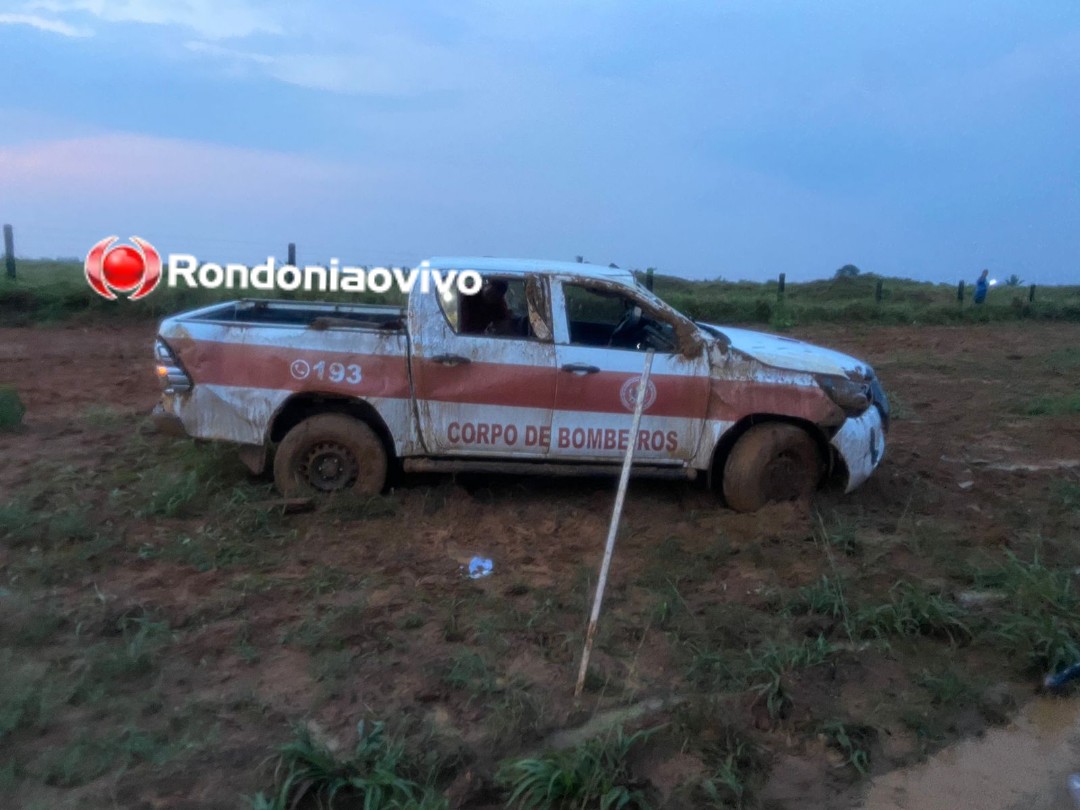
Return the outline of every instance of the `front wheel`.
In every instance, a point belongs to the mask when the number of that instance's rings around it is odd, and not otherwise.
[[[724,497],[730,507],[741,512],[754,512],[770,502],[793,500],[808,496],[816,489],[822,474],[821,460],[816,442],[805,430],[790,424],[777,422],[756,425],[748,429],[736,442],[725,462],[722,483]]]
[[[387,474],[387,455],[382,443],[368,424],[344,414],[326,413],[305,419],[290,430],[278,446],[274,461],[274,479],[278,490],[286,497],[346,491],[361,495],[376,495],[383,489]]]

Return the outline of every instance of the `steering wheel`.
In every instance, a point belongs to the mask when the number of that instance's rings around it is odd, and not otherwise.
[[[628,333],[640,325],[642,318],[642,309],[638,306],[631,306],[627,311],[622,320],[617,324],[610,337],[608,342],[608,346],[614,345],[616,339]]]

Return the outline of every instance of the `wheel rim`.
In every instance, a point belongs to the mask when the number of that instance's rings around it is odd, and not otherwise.
[[[313,446],[305,457],[298,470],[300,479],[317,491],[330,492],[349,488],[355,484],[359,474],[359,464],[354,454],[347,446],[336,443],[321,443]]]
[[[774,457],[765,469],[765,490],[767,494],[767,500],[774,501],[788,500],[797,498],[804,494],[807,489],[807,483],[808,478],[804,460],[800,458],[795,454],[785,452]]]

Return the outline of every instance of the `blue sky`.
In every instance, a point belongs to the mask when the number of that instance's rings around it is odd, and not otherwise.
[[[1073,0],[941,2],[682,2],[489,0],[353,3],[234,0],[0,0],[0,220],[13,223],[21,256],[76,256],[106,234],[141,235],[164,252],[190,252],[205,260],[252,261],[283,255],[286,241],[298,242],[301,261],[413,264],[428,255],[477,254],[591,260],[703,278],[823,278],[847,262],[881,274],[954,282],[986,268],[1041,283],[1080,283],[1080,5]]]

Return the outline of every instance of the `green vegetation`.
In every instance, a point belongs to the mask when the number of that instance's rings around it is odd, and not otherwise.
[[[909,582],[901,581],[891,590],[889,603],[860,609],[854,620],[857,634],[864,637],[907,636],[939,636],[947,639],[953,644],[972,637],[972,633],[963,620],[963,612],[960,607],[943,596],[920,588]]]
[[[20,427],[26,410],[15,388],[5,385],[0,385],[0,431],[11,431]]]
[[[383,722],[376,722],[368,732],[362,720],[357,727],[358,738],[353,751],[343,754],[336,752],[326,741],[316,739],[308,727],[298,728],[295,739],[282,747],[275,775],[277,784],[269,796],[258,793],[251,802],[255,810],[288,810],[300,806],[305,797],[313,799],[319,807],[362,807],[366,810],[442,810],[448,804],[434,789],[432,772],[422,776],[424,769],[406,750],[403,742],[389,738]]]
[[[1008,653],[1017,660],[1026,662],[1030,669],[1036,672],[1054,671],[1080,661],[1080,594],[1074,588],[1074,573],[1066,569],[1047,567],[1036,554],[1030,561],[1024,561],[1009,551],[1005,562],[995,569],[984,572],[980,578],[983,585],[999,589],[1007,595],[995,628],[988,631],[991,636],[1003,642]]]
[[[1024,414],[1032,416],[1056,416],[1076,414],[1080,413],[1080,391],[1059,395],[1045,395],[1034,399],[1024,410]]]
[[[835,648],[820,634],[815,640],[806,640],[800,643],[777,644],[769,641],[751,657],[747,671],[748,676],[755,681],[753,688],[760,699],[764,699],[769,715],[774,718],[782,716],[792,702],[786,686],[787,678],[795,671],[821,665],[835,652]]]
[[[500,769],[497,780],[509,791],[508,806],[528,810],[571,810],[575,808],[597,808],[601,810],[619,810],[623,808],[649,809],[643,784],[631,774],[628,759],[634,747],[643,744],[656,729],[642,730],[627,736],[620,727],[610,734],[591,739],[573,748],[536,757],[505,762]]]
[[[862,776],[866,776],[869,771],[871,755],[869,748],[870,744],[876,736],[876,732],[868,726],[847,724],[836,719],[825,723],[822,727],[822,732],[829,744],[843,754],[846,763],[852,767]]]
[[[1038,287],[1036,300],[1029,303],[1026,289],[1007,285],[991,292],[986,303],[976,308],[970,301],[970,291],[964,304],[957,302],[955,282],[936,284],[897,278],[882,278],[846,264],[829,280],[786,284],[783,297],[778,296],[777,282],[692,281],[674,276],[655,275],[655,293],[694,319],[730,324],[764,324],[776,329],[821,322],[832,323],[946,324],[1024,318],[1080,321],[1080,287]],[[267,292],[255,290],[190,290],[161,287],[141,302],[107,301],[94,294],[85,281],[81,264],[75,261],[21,260],[18,280],[0,278],[0,312],[9,320],[26,323],[61,320],[72,317],[153,318],[223,300],[269,296]],[[270,297],[300,300],[331,300],[401,305],[401,295],[273,292]],[[875,300],[877,281],[883,281],[881,302]]]
[[[663,299],[677,309],[698,320],[721,324],[765,324],[777,328],[818,323],[915,324],[949,324],[1024,319],[1080,321],[1080,286],[1038,287],[1035,302],[1028,302],[1027,291],[1014,288],[992,291],[984,305],[976,306],[971,303],[969,290],[963,303],[958,302],[955,282],[936,284],[896,278],[883,278],[856,270],[853,275],[845,266],[833,279],[803,283],[786,283],[783,296],[779,296],[776,281],[764,282],[692,281],[671,276],[656,275],[654,290]],[[882,283],[882,299],[879,303],[874,296],[879,279]]]

